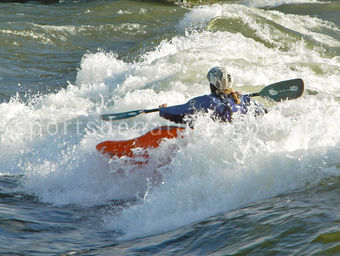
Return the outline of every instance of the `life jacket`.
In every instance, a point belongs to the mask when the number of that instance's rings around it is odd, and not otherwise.
[[[159,110],[160,116],[176,123],[188,123],[188,118],[198,112],[209,112],[209,110],[212,112],[211,117],[214,119],[218,119],[222,121],[227,121],[231,122],[233,120],[231,118],[233,113],[238,112],[242,114],[247,114],[248,108],[252,103],[250,96],[242,95],[238,94],[237,96],[239,104],[236,103],[232,95],[225,97],[220,97],[214,93],[209,95],[205,95],[194,98],[190,100],[185,104],[168,107],[160,108]],[[258,113],[266,112],[265,108],[261,104],[255,103],[256,107],[259,108]]]

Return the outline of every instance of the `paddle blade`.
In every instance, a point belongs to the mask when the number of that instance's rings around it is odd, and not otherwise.
[[[304,83],[302,79],[291,79],[293,80],[288,80],[279,82],[269,85],[262,89],[262,91],[258,93],[258,97],[259,96],[273,100],[277,102],[285,100],[289,100],[298,98],[299,97],[303,94],[304,90]]]
[[[101,119],[107,121],[112,121],[126,119],[134,117],[143,113],[145,112],[142,110],[134,110],[136,111],[131,111],[122,113],[108,114],[104,114],[100,116]]]
[[[127,112],[119,113],[108,114],[104,114],[100,116],[101,119],[107,121],[113,121],[125,119],[132,118],[144,113],[150,113],[159,111],[158,107],[154,109],[138,110],[136,110]]]

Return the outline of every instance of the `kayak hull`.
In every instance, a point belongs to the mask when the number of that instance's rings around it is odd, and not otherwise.
[[[127,157],[135,157],[135,149],[141,148],[142,149],[154,148],[158,147],[160,143],[166,139],[170,139],[178,137],[180,131],[184,130],[184,127],[172,126],[162,126],[152,130],[141,136],[133,139],[128,140],[114,141],[106,141],[99,143],[96,147],[97,151],[101,152],[101,153],[110,157],[115,157],[115,156],[120,158],[124,156]],[[144,150],[143,157],[148,157],[146,152]]]

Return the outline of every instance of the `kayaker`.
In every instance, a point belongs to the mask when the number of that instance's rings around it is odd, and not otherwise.
[[[191,123],[192,121],[191,116],[198,112],[205,112],[211,111],[211,117],[215,120],[219,120],[225,122],[232,122],[232,114],[238,112],[243,114],[247,113],[250,106],[254,106],[255,115],[257,115],[268,112],[261,104],[255,102],[248,96],[235,92],[232,88],[232,76],[228,73],[224,67],[217,66],[210,69],[207,75],[207,78],[210,84],[211,94],[197,97],[192,99],[185,104],[168,107],[166,103],[159,106],[159,112],[161,117],[176,123]]]

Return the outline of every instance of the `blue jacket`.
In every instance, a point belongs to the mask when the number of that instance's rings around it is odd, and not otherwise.
[[[208,109],[212,111],[212,119],[218,119],[225,122],[227,121],[231,122],[231,117],[234,112],[239,112],[243,114],[246,114],[250,105],[255,105],[255,114],[257,115],[262,113],[266,113],[267,111],[263,106],[257,103],[253,102],[249,96],[240,95],[241,104],[236,104],[233,98],[230,97],[223,99],[213,94],[196,97],[192,99],[185,104],[161,108],[159,110],[160,114],[163,118],[167,119],[176,123],[188,123],[187,117],[189,117],[197,112],[208,112]]]

